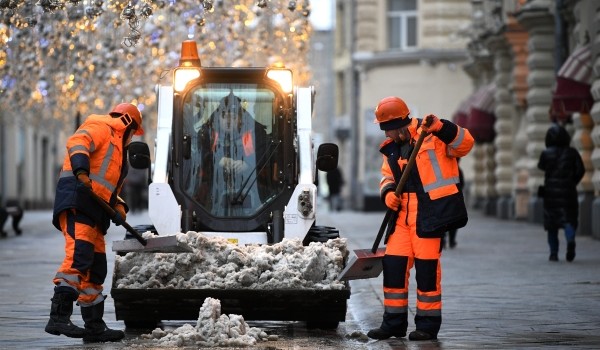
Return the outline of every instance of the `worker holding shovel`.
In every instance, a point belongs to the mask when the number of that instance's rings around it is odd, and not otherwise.
[[[112,221],[124,223],[126,212],[126,206],[119,196],[127,171],[126,150],[133,136],[143,134],[141,113],[135,105],[128,103],[120,103],[107,115],[91,115],[67,141],[67,151],[56,189],[53,217],[53,225],[63,233],[65,240],[65,258],[53,279],[54,289],[49,320],[45,328],[46,332],[55,335],[61,334],[91,342],[118,341],[124,337],[123,331],[109,329],[103,320],[105,297],[102,293],[107,271],[107,265],[104,236]],[[75,301],[81,306],[81,313],[86,328],[81,328],[73,324],[70,319]],[[114,208],[111,216],[98,202]]]
[[[457,159],[466,155],[473,148],[474,140],[469,131],[447,120],[440,119],[434,115],[428,115],[425,119],[411,118],[409,109],[403,100],[397,97],[386,97],[380,101],[375,111],[375,121],[385,133],[386,139],[379,148],[383,158],[380,194],[387,207],[394,213],[388,222],[385,254],[382,261],[383,269],[384,312],[382,325],[368,332],[369,338],[378,339],[406,336],[408,321],[408,286],[410,271],[415,266],[417,289],[417,297],[415,321],[416,329],[409,334],[409,340],[427,340],[436,339],[442,322],[441,277],[441,239],[446,231],[465,226],[468,218],[462,193],[459,188],[459,173]],[[406,180],[400,181],[403,171],[407,171]]]

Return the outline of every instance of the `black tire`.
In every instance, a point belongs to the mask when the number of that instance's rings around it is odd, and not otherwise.
[[[153,330],[159,325],[160,321],[158,320],[141,320],[135,319],[137,320],[124,320],[124,322],[126,329],[131,330]]]
[[[284,237],[284,227],[283,212],[280,210],[274,210],[273,213],[272,232],[273,241],[268,243],[278,243],[282,241]]]
[[[320,243],[326,242],[331,239],[335,239],[340,237],[339,230],[334,227],[326,226],[313,226],[309,231],[303,241],[303,245],[308,246],[312,242],[322,242]]]
[[[329,330],[333,330],[337,329],[339,325],[339,321],[327,321],[329,320],[321,321],[314,321],[308,320],[310,321],[306,321],[306,328],[310,330],[313,329]]]

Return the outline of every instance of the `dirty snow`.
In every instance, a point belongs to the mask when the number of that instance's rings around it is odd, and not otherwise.
[[[268,335],[259,328],[250,327],[240,315],[225,315],[221,314],[221,305],[219,300],[211,298],[206,298],[199,312],[199,317],[195,326],[190,324],[186,324],[171,331],[167,331],[157,328],[149,334],[142,335],[141,338],[146,339],[150,339],[154,344],[162,346],[174,346],[178,347],[189,346],[209,347],[224,346],[249,346],[254,345],[259,341],[265,341],[270,339]]]
[[[177,239],[193,248],[191,253],[128,253],[124,256],[115,256],[115,282],[112,288],[146,289],[150,288],[189,289],[233,289],[238,288],[263,289],[343,289],[346,285],[335,278],[341,272],[348,254],[346,239],[338,238],[322,243],[313,242],[308,246],[303,246],[301,241],[285,239],[279,243],[271,245],[255,245],[239,246],[222,238],[206,236],[200,233],[191,231],[185,234],[181,233],[177,234]],[[141,336],[156,345],[181,347],[186,346],[213,347],[218,346],[253,346],[257,341],[276,340],[259,328],[249,327],[241,315],[221,315],[221,304],[218,299],[206,298],[199,312],[199,317],[195,326],[187,324],[169,331],[157,328],[150,333]],[[152,238],[152,232],[147,232],[142,235],[146,238]]]
[[[187,289],[230,289],[237,288],[260,289],[343,289],[346,285],[335,277],[340,273],[344,266],[344,261],[348,254],[346,239],[340,238],[321,243],[314,242],[305,247],[299,239],[285,239],[280,243],[269,245],[255,245],[239,246],[222,238],[205,236],[201,233],[191,231],[185,234],[181,233],[177,234],[177,239],[188,244],[194,251],[190,253],[128,253],[124,256],[117,256],[115,260],[115,282],[113,288],[147,289],[152,288]],[[151,239],[152,233],[146,232],[143,237]]]

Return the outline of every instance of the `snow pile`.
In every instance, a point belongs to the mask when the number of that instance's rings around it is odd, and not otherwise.
[[[147,289],[152,288],[185,289],[234,289],[238,288],[257,289],[343,289],[345,284],[335,279],[343,268],[345,259],[348,254],[346,239],[338,238],[322,243],[314,242],[305,247],[299,239],[285,239],[279,243],[271,245],[255,245],[239,246],[221,238],[211,237],[192,231],[185,234],[181,233],[177,235],[177,239],[188,244],[194,251],[190,253],[128,253],[124,256],[117,256],[115,260],[115,282],[113,288]],[[147,239],[152,237],[149,231],[143,234]]]
[[[186,324],[171,331],[165,331],[157,328],[150,333],[140,336],[144,339],[151,339],[153,343],[162,346],[174,346],[178,347],[189,346],[207,347],[224,346],[249,346],[254,345],[260,340],[268,340],[268,335],[259,328],[249,327],[242,316],[238,315],[222,315],[220,301],[212,298],[206,298],[200,310],[198,319],[195,327],[190,324]]]

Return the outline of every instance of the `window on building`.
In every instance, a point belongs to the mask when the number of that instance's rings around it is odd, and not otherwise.
[[[388,20],[388,44],[390,49],[408,50],[416,48],[417,44],[417,33],[418,29],[417,24],[417,0],[388,0],[387,12]]]
[[[347,99],[346,93],[347,89],[346,87],[347,85],[344,72],[338,72],[336,75],[336,85],[335,102],[336,100],[335,107],[335,114],[339,116],[346,113],[345,102]]]
[[[346,6],[342,3],[337,3],[336,20],[336,24],[337,28],[335,31],[335,35],[337,54],[342,54],[346,50],[348,45],[346,35]]]

